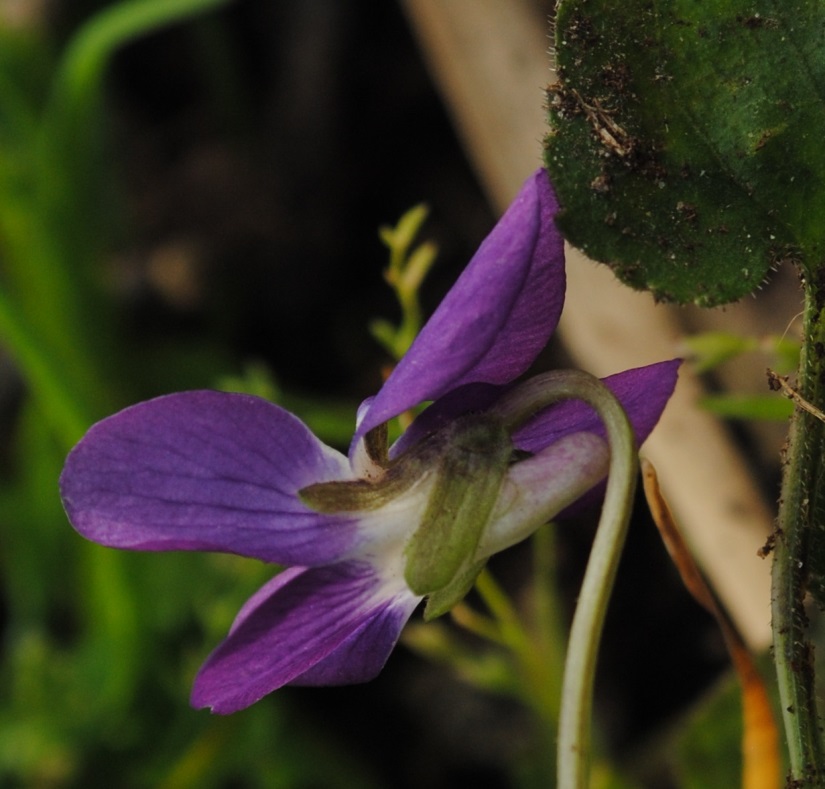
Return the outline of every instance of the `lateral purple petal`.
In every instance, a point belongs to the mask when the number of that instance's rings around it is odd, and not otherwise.
[[[414,604],[407,595],[382,595],[381,582],[369,565],[348,562],[322,567],[287,571],[288,575],[276,578],[255,596],[255,602],[244,607],[226,640],[211,654],[196,678],[191,700],[194,707],[210,707],[215,713],[228,714],[246,707],[278,688],[295,680],[310,684],[356,681],[374,676],[383,664]],[[379,654],[371,654],[371,646],[377,646]]]
[[[627,413],[635,432],[639,445],[645,440],[659,419],[675,387],[681,360],[675,359],[625,371],[602,380],[617,397]],[[541,412],[514,433],[513,440],[517,448],[536,453],[556,442],[563,436],[578,432],[591,432],[604,437],[605,431],[601,421],[592,409],[580,401],[566,401]]]
[[[552,221],[559,207],[546,173],[540,170],[527,180],[515,200],[486,239],[373,401],[356,435],[356,439],[371,429],[423,401],[436,399],[451,390],[466,383],[507,383],[526,370],[554,331],[563,305],[565,285],[563,240]]]
[[[347,458],[318,441],[298,419],[277,406],[257,397],[208,391],[197,391],[165,396],[127,408],[92,427],[67,458],[60,483],[64,505],[74,528],[90,540],[113,547],[144,550],[201,550],[227,552],[284,564],[317,565],[340,559],[357,539],[355,521],[316,513],[301,503],[296,492],[311,483],[353,478]]]

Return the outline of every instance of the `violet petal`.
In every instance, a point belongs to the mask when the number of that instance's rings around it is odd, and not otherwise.
[[[474,559],[483,559],[523,540],[539,527],[563,511],[606,477],[609,465],[609,450],[605,441],[589,432],[578,432],[566,436],[555,442],[539,453],[512,465],[503,486],[490,521],[481,538]]]
[[[515,200],[486,239],[373,401],[356,434],[356,439],[371,429],[423,401],[436,399],[462,384],[480,382],[502,384],[510,381],[526,370],[546,343],[556,326],[563,305],[565,284],[563,241],[552,220],[559,207],[546,173],[540,170],[527,180]]]
[[[391,446],[389,455],[393,458],[401,455],[425,437],[445,427],[459,417],[470,412],[481,412],[493,405],[507,387],[481,383],[465,385],[450,392],[433,403],[422,412]]]
[[[374,610],[368,619],[339,646],[325,658],[291,681],[290,685],[317,686],[343,685],[366,682],[376,677],[383,668],[396,644],[403,628],[421,598],[409,594]]]
[[[216,713],[227,714],[246,707],[278,688],[303,676],[312,681],[346,681],[350,677],[372,676],[378,662],[382,665],[387,656],[383,652],[396,637],[411,610],[409,602],[400,591],[385,593],[381,582],[370,565],[347,562],[321,567],[291,571],[284,581],[276,580],[267,585],[269,593],[256,595],[256,604],[244,607],[228,636],[209,657],[196,678],[191,700],[194,707],[209,707]],[[354,644],[359,633],[380,645],[382,653],[378,658]],[[348,668],[341,665],[344,660],[354,661]],[[401,604],[395,603],[400,593]]]
[[[127,408],[92,427],[68,457],[61,478],[61,492],[69,519],[78,531],[91,540],[113,547],[146,550],[203,550],[233,553],[278,563],[312,565],[338,560],[355,543],[357,527],[353,520],[316,513],[303,505],[296,492],[307,484],[353,477],[346,457],[322,444],[298,419],[277,406],[257,397],[208,391],[196,391],[165,396]]]
[[[645,440],[659,419],[675,387],[681,360],[675,359],[625,371],[602,379],[622,404],[632,424],[639,444]],[[602,437],[606,435],[603,424],[594,411],[581,401],[569,400],[544,410],[523,425],[513,436],[514,443],[520,449],[532,452],[538,452],[557,441],[563,436],[579,432],[592,432]]]

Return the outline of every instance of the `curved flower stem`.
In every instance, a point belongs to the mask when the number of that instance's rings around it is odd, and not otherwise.
[[[626,534],[636,486],[638,463],[634,434],[626,414],[612,393],[595,377],[580,371],[562,371],[537,376],[509,393],[495,408],[512,430],[537,412],[561,400],[580,399],[596,410],[606,427],[611,453],[611,465],[603,508],[572,624],[563,679],[558,744],[558,789],[583,789],[587,786],[590,749],[590,723],[597,652],[608,603]]]

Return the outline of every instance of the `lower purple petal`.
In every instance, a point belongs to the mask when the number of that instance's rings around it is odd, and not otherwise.
[[[369,564],[343,563],[335,565],[302,570],[294,569],[273,580],[242,609],[228,636],[209,657],[196,678],[191,700],[194,707],[210,707],[215,713],[226,714],[245,708],[269,693],[294,680],[302,684],[347,683],[371,678],[383,665],[403,626],[417,601],[401,589],[385,593],[380,579]]]
[[[308,670],[291,681],[290,685],[316,686],[352,684],[366,682],[376,677],[383,668],[396,644],[404,626],[421,599],[411,594],[376,609],[364,623],[335,650]]]

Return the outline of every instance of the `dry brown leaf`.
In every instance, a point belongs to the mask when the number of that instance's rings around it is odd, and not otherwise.
[[[664,543],[687,589],[696,600],[713,615],[721,630],[735,670],[742,686],[743,724],[742,756],[743,760],[743,789],[779,789],[781,782],[781,770],[778,743],[778,732],[765,684],[740,634],[717,600],[698,567],[680,533],[669,508],[659,488],[655,469],[649,461],[641,459],[644,490],[651,513]]]

